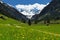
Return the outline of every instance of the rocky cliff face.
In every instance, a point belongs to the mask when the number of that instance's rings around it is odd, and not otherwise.
[[[36,16],[37,15],[32,16],[36,19],[37,18],[39,20],[44,19],[47,15],[50,16],[51,19],[55,19],[56,18],[60,19],[60,0],[52,0],[49,5],[46,6],[41,12],[41,13]]]

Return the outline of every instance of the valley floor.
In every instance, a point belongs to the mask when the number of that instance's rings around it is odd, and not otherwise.
[[[0,40],[60,40],[60,24],[51,24],[48,26],[47,26],[44,24],[32,24],[30,27],[28,24],[19,22],[13,19],[9,18],[5,20],[1,19],[0,20]]]

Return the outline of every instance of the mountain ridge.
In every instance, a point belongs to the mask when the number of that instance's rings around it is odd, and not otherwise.
[[[4,15],[8,16],[8,17],[21,21],[19,20],[23,21],[27,21],[29,19],[27,18],[26,17],[26,16],[22,14],[14,8],[5,3],[1,3],[0,1],[0,12]]]
[[[54,19],[58,19],[56,18],[60,19],[60,1],[58,0],[52,0],[49,5],[46,6],[38,15],[34,15],[32,18],[33,20],[33,17],[35,21],[36,19],[39,20],[45,19],[47,16],[50,20]]]

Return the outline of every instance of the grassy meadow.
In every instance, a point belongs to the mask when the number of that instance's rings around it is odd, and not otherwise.
[[[6,20],[4,20],[0,18],[0,40],[60,40],[60,24],[50,24],[49,26],[45,26],[47,25],[40,23],[36,24],[32,24],[30,27],[27,23],[23,23],[19,21],[17,21],[13,19],[6,17]]]

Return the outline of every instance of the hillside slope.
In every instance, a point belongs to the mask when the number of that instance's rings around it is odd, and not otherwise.
[[[54,19],[60,19],[60,0],[52,0],[49,5],[48,5],[42,10],[40,14],[36,15],[35,15],[32,17],[38,20],[45,19],[47,15],[51,20]]]
[[[7,16],[16,20],[23,21],[27,21],[29,19],[27,18],[26,17],[26,16],[22,14],[13,7],[12,7],[5,3],[0,2],[0,13],[1,13],[6,16]]]

